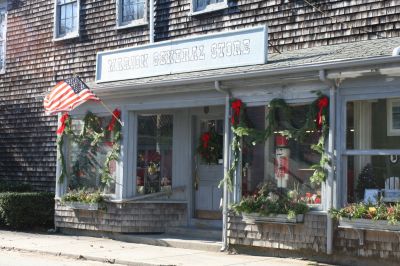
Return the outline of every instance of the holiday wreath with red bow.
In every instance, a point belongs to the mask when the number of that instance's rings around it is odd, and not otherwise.
[[[222,138],[224,138],[213,129],[209,130],[209,131],[205,132],[200,136],[199,143],[197,150],[198,153],[202,159],[202,160],[208,164],[217,164],[218,160],[222,158]]]

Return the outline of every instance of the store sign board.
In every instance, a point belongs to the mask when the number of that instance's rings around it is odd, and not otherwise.
[[[147,45],[102,52],[97,53],[96,72],[96,82],[107,82],[163,75],[196,71],[259,64],[263,64],[267,63],[268,39],[266,27],[255,27],[249,29],[239,30],[207,35],[184,39],[161,42]]]

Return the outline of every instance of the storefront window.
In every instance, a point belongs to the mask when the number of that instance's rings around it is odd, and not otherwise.
[[[104,166],[107,156],[112,150],[114,144],[111,139],[111,132],[103,130],[105,129],[112,118],[110,117],[94,117],[92,125],[84,134],[81,134],[84,126],[84,121],[82,120],[73,119],[71,125],[75,136],[74,138],[70,137],[68,141],[69,144],[68,169],[69,174],[68,185],[69,190],[76,190],[83,189],[91,191],[95,191],[99,190],[104,193],[115,194],[115,187],[116,171],[117,161],[111,160],[108,168],[112,179],[105,178],[104,171]],[[100,141],[96,138],[100,135],[104,134],[104,138],[100,137]]]
[[[375,155],[373,156],[348,156],[347,167],[347,198],[349,203],[358,202],[376,201],[378,197],[382,197],[382,199],[393,198],[394,192],[397,199],[396,201],[400,201],[400,156],[392,155],[383,156]]]
[[[347,141],[346,143],[347,149],[363,150],[370,149],[400,149],[400,99],[394,102],[394,99],[378,99],[374,100],[353,101],[347,103]]]
[[[314,171],[311,166],[319,163],[320,155],[311,149],[311,145],[317,143],[321,132],[309,130],[301,141],[286,138],[277,132],[264,143],[253,145],[244,139],[243,160],[242,191],[245,196],[254,193],[259,187],[263,183],[272,181],[279,188],[283,191],[289,193],[296,193],[298,197],[302,198],[310,204],[317,207],[321,202],[321,187],[311,184],[310,179]],[[293,126],[300,127],[304,124],[308,110],[306,106],[295,106],[293,111],[291,121],[287,121],[283,116],[279,118],[279,125],[281,131],[287,129],[289,123]],[[247,112],[249,120],[256,129],[263,130],[266,126],[266,116],[267,108],[263,107],[248,107]]]
[[[172,154],[173,132],[173,115],[151,114],[146,115],[138,115],[137,159],[137,172],[136,185],[138,194],[147,194],[171,190],[172,180]]]
[[[351,203],[371,200],[375,200],[379,197],[389,202],[389,198],[394,201],[400,201],[400,162],[399,158],[400,140],[400,132],[399,99],[387,99],[380,99],[351,101],[346,104],[346,152],[347,166],[344,167],[347,174],[347,202]]]

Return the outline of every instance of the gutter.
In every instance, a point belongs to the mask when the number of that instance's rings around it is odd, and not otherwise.
[[[335,134],[334,136],[335,129],[334,131],[336,120],[335,114],[336,104],[336,94],[337,86],[335,82],[327,78],[326,70],[319,70],[319,77],[320,81],[326,84],[330,87],[330,93],[329,97],[330,101],[329,108],[329,131],[328,152],[331,162],[331,168],[328,175],[328,179],[325,184],[326,192],[326,209],[328,210],[333,207],[333,198],[334,188],[333,190],[334,182],[334,173],[336,162],[335,164],[334,146]],[[333,219],[327,214],[327,244],[326,253],[330,255],[333,254]]]
[[[150,0],[149,3],[149,41],[150,43],[154,43],[154,8],[155,0]]]
[[[215,90],[226,95],[225,100],[225,106],[224,129],[224,137],[223,154],[224,164],[223,162],[224,176],[227,172],[229,167],[230,157],[229,159],[230,128],[229,124],[231,92],[228,90],[222,89],[220,85],[220,81],[216,80],[214,83]],[[223,185],[223,219],[222,224],[223,228],[222,233],[222,246],[220,251],[227,251],[229,246],[227,237],[228,205],[228,190],[226,180]]]

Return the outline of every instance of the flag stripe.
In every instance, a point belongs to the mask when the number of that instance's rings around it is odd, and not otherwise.
[[[59,87],[56,92],[56,93],[53,94],[53,97],[49,98],[47,98],[47,102],[50,106],[50,104],[59,100],[63,97],[63,95],[70,90],[69,86],[64,86],[66,87]]]
[[[58,107],[59,108],[63,109],[69,106],[71,106],[71,110],[74,109],[73,104],[77,101],[85,100],[84,97],[87,93],[88,96],[90,96],[90,92],[84,92],[83,94],[77,95],[72,96],[71,98],[64,102],[62,103],[64,104]]]
[[[49,107],[47,108],[52,109],[56,108],[63,104],[63,101],[67,101],[66,100],[71,98],[75,98],[75,95],[72,90],[68,90],[70,91],[65,91],[59,98],[54,100],[49,106]]]
[[[68,86],[70,85],[65,84],[62,86],[57,87],[55,91],[54,92],[52,97],[48,97],[53,101],[55,101],[59,99],[60,95],[61,95],[66,91],[70,90],[72,89]]]
[[[100,101],[100,99],[92,93],[88,87],[77,77],[74,77],[57,83],[53,88],[49,94],[45,97],[43,103],[46,113],[53,114],[59,112],[67,112],[72,110],[83,103],[89,100]]]

